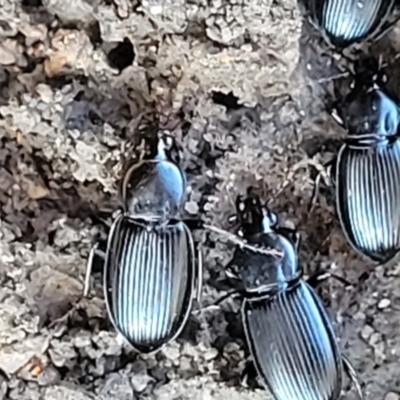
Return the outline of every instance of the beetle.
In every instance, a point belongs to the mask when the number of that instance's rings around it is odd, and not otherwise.
[[[335,187],[336,209],[341,228],[347,240],[356,251],[376,262],[385,263],[395,257],[400,249],[400,152],[399,127],[400,119],[399,100],[386,89],[387,76],[381,71],[373,72],[375,68],[363,68],[356,66],[357,73],[352,84],[352,89],[349,94],[335,104],[332,114],[336,121],[346,130],[347,134],[336,157],[331,163],[332,168],[331,175]]]
[[[156,154],[152,157],[145,158],[128,169],[123,177],[120,188],[123,210],[111,226],[104,258],[104,295],[109,317],[116,331],[120,333],[137,352],[144,353],[156,352],[165,344],[177,338],[185,327],[191,312],[195,298],[199,299],[202,280],[201,252],[196,252],[194,241],[190,230],[181,217],[186,197],[186,177],[179,164],[179,149],[173,137],[165,133],[159,136]],[[86,276],[85,294],[87,295],[89,278],[97,245],[92,248],[89,258]]]
[[[227,274],[243,298],[241,310],[246,339],[254,366],[263,384],[273,395],[276,400],[337,400],[340,396],[345,370],[357,388],[358,395],[362,400],[363,394],[355,370],[347,359],[340,352],[332,323],[322,302],[310,284],[311,280],[318,281],[317,274],[308,282],[303,279],[303,272],[298,262],[298,251],[300,243],[300,236],[297,231],[279,226],[277,215],[262,205],[258,195],[249,192],[246,198],[238,196],[236,202],[236,217],[239,227],[238,234],[247,246],[236,246],[234,254],[227,267]]]
[[[303,4],[310,18],[310,22],[320,31],[327,42],[337,48],[344,48],[356,43],[360,43],[365,40],[376,38],[386,33],[398,20],[389,23],[389,18],[395,7],[396,0],[303,0]]]

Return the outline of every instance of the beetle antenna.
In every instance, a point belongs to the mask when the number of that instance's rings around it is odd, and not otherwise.
[[[331,82],[331,81],[343,78],[345,78],[351,75],[350,71],[345,71],[329,77],[317,79],[319,80],[316,82],[320,83]]]
[[[346,372],[356,389],[356,390],[359,400],[364,400],[365,398],[363,391],[363,389],[356,371],[346,356],[342,355],[342,361]]]
[[[232,243],[237,245],[241,248],[247,249],[257,253],[272,256],[278,258],[280,258],[284,256],[283,252],[272,248],[267,248],[265,249],[258,247],[253,246],[249,244],[244,240],[240,238],[236,235],[227,231],[212,225],[204,224],[203,227],[208,230],[224,237]]]
[[[348,70],[347,70],[334,75],[332,75],[328,77],[318,79],[317,82],[321,84],[322,83],[330,82],[336,80],[349,77],[349,76],[353,74]],[[382,53],[379,57],[378,64],[378,71],[380,71],[387,68],[391,65],[395,63],[400,57],[400,53],[398,53],[393,57],[390,62],[387,61],[383,62],[383,57]],[[355,61],[349,58],[343,54],[341,54],[342,57],[349,62],[355,63]]]

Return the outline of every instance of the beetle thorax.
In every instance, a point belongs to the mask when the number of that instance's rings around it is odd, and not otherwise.
[[[363,136],[375,137],[378,142],[381,140],[397,134],[400,117],[399,108],[396,102],[380,89],[376,88],[372,88],[366,92],[359,92],[351,101],[346,104],[346,108],[342,111],[344,115],[344,123],[350,135],[354,137],[360,135],[363,140]]]
[[[151,220],[178,218],[184,203],[186,194],[186,182],[185,177],[181,169],[174,163],[167,161],[162,161],[152,160],[143,162],[128,171],[124,180],[122,191],[122,199],[124,203],[125,212],[131,216],[140,217]]]
[[[253,292],[259,293],[281,288],[286,286],[298,278],[300,272],[298,266],[297,254],[294,245],[286,238],[273,232],[267,234],[257,235],[254,239],[255,250],[240,250],[235,256],[235,263],[239,268],[238,274],[243,283],[245,290],[250,293]],[[273,249],[279,252],[281,256],[273,255],[268,255],[257,251],[257,245],[264,249]]]

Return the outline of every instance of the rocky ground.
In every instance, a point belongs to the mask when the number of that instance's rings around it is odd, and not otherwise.
[[[270,395],[258,386],[243,387],[239,381],[248,356],[235,300],[225,302],[221,309],[196,313],[182,337],[153,356],[136,356],[116,335],[107,318],[99,274],[94,273],[89,298],[82,298],[86,261],[92,241],[105,230],[99,218],[109,221],[117,205],[117,184],[123,165],[134,157],[137,132],[155,124],[174,133],[185,150],[183,163],[190,184],[186,213],[225,228],[236,197],[251,184],[279,215],[282,221],[298,226],[302,236],[301,261],[307,274],[327,268],[355,283],[349,289],[334,281],[323,283],[321,293],[332,317],[343,353],[351,360],[363,380],[368,399],[399,400],[400,386],[400,263],[376,267],[349,248],[338,225],[330,190],[324,190],[311,213],[307,212],[316,174],[337,149],[336,140],[344,134],[325,110],[332,98],[335,74],[350,66],[332,53],[312,28],[304,22],[296,0],[69,0],[0,0],[0,302],[0,399],[20,400],[157,399],[163,400],[270,399]],[[202,306],[208,305],[224,294],[215,287],[215,282],[222,277],[231,249],[208,233],[196,233],[196,239],[203,249],[205,281]],[[383,55],[383,60],[392,60],[400,47],[400,26],[366,51]],[[394,63],[388,68],[391,88],[399,93],[398,67]],[[347,400],[357,398],[347,382],[343,389]],[[329,137],[331,146],[322,146]]]

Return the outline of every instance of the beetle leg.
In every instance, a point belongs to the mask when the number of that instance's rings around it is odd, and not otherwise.
[[[308,212],[311,212],[313,208],[317,201],[317,199],[320,189],[322,174],[323,173],[319,173],[316,178],[315,183],[314,181],[314,186],[311,199],[310,204],[308,208]]]
[[[301,243],[301,236],[299,232],[295,231],[293,234],[294,236],[294,240],[295,246],[297,250],[298,251],[300,247]]]
[[[364,400],[364,395],[362,385],[360,381],[359,377],[356,371],[346,356],[342,355],[343,367],[356,389],[358,397],[360,400]]]
[[[203,264],[202,253],[200,249],[198,249],[198,258],[197,263],[198,273],[197,292],[196,298],[199,305],[201,304],[201,298],[203,282]]]
[[[255,365],[253,361],[248,361],[241,375],[241,381],[242,385],[246,388],[250,387],[250,386],[254,388],[255,387],[261,388],[263,387],[259,385],[258,380],[258,374]]]
[[[400,15],[399,17],[397,17],[392,21],[390,23],[386,22],[387,23],[382,26],[382,29],[379,34],[374,37],[373,39],[374,41],[378,41],[384,36],[389,33],[390,30],[397,24],[400,19]]]
[[[222,296],[217,300],[213,303],[207,306],[193,312],[193,314],[197,314],[201,313],[205,311],[210,311],[221,308],[219,306],[225,301],[231,298],[239,297],[243,296],[242,293],[236,290],[233,290]]]
[[[311,198],[310,204],[308,208],[308,212],[311,212],[313,208],[317,201],[318,196],[320,191],[321,184],[321,178],[322,180],[324,173],[333,183],[334,179],[333,176],[332,171],[335,167],[336,163],[336,158],[335,158],[324,164],[323,165],[324,170],[319,172],[314,182],[314,186],[313,191]]]
[[[108,216],[113,213],[109,210],[105,210],[107,209],[103,210],[98,211],[98,215],[93,216],[92,219],[95,224],[99,224],[101,225],[108,230],[111,229],[112,223],[107,220],[107,218]]]
[[[318,284],[330,278],[334,278],[342,283],[347,287],[355,285],[348,281],[344,278],[334,274],[328,271],[321,271],[316,273],[308,278],[307,282],[310,286],[314,287],[318,286]]]
[[[99,242],[96,242],[90,251],[86,267],[86,272],[85,277],[84,288],[83,297],[87,297],[89,292],[90,286],[90,276],[91,276],[94,259],[94,256],[97,255],[104,259],[105,259],[106,254],[98,248],[99,246]]]

